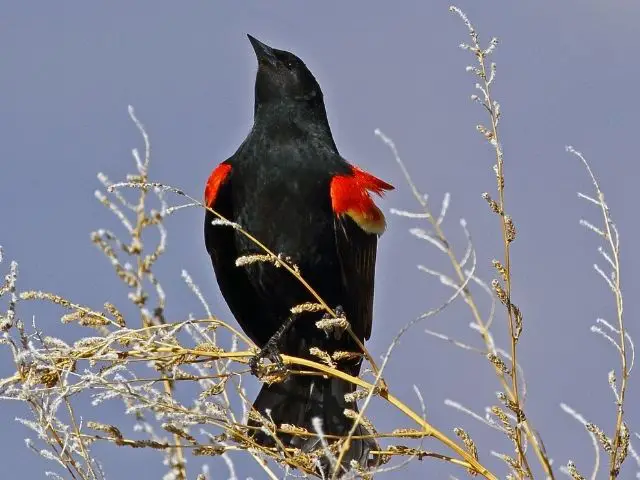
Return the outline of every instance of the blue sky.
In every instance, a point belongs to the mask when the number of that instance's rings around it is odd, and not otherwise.
[[[132,104],[152,139],[152,178],[178,186],[199,198],[210,169],[233,153],[251,126],[255,59],[245,33],[300,55],[321,82],[337,146],[345,157],[397,186],[379,206],[412,209],[416,205],[387,147],[372,133],[379,128],[394,139],[417,184],[437,205],[446,191],[453,197],[445,228],[460,246],[463,239],[457,220],[464,216],[473,235],[482,278],[491,279],[491,259],[500,257],[499,224],[479,195],[494,188],[492,151],[475,131],[475,124],[486,121],[483,110],[469,100],[475,81],[463,68],[474,60],[456,46],[468,38],[466,29],[442,1],[264,2],[199,1],[13,2],[3,1],[0,34],[0,92],[0,242],[8,258],[19,261],[21,288],[52,291],[96,307],[108,300],[127,301],[107,262],[89,241],[89,232],[101,227],[115,228],[116,222],[94,198],[98,170],[118,179],[131,169],[130,149],[142,143],[126,112]],[[615,407],[605,378],[618,363],[612,347],[588,331],[597,316],[613,320],[613,298],[593,269],[599,240],[578,225],[580,217],[599,222],[596,209],[577,198],[576,191],[591,192],[588,177],[576,159],[564,152],[564,145],[573,144],[591,160],[621,233],[626,316],[630,334],[640,340],[634,292],[640,289],[637,214],[638,152],[636,142],[638,99],[637,25],[640,20],[640,4],[629,0],[593,1],[484,2],[467,0],[459,4],[476,25],[484,42],[494,35],[502,41],[494,57],[499,69],[494,92],[502,107],[508,206],[519,230],[513,247],[514,299],[525,315],[520,358],[528,379],[527,413],[539,430],[556,465],[573,458],[585,473],[593,463],[590,441],[583,428],[559,409],[559,402],[567,402],[609,432],[614,420]],[[494,432],[442,404],[445,397],[461,401],[477,412],[494,402],[498,384],[487,361],[424,334],[424,327],[479,345],[477,335],[467,327],[472,318],[464,304],[458,304],[405,335],[387,370],[386,378],[395,394],[417,406],[412,384],[420,386],[430,421],[446,432],[462,424],[478,443],[482,458],[494,466],[488,450],[510,451],[510,446]],[[436,280],[416,270],[417,263],[450,272],[441,253],[407,233],[416,222],[388,215],[388,230],[380,241],[374,326],[369,348],[379,356],[404,323],[441,303],[450,294]],[[182,318],[199,307],[179,278],[184,267],[192,274],[220,316],[231,318],[217,288],[202,241],[202,212],[190,209],[168,220],[169,247],[158,267],[169,295],[169,312]],[[0,457],[6,478],[43,478],[47,463],[23,447],[28,432],[12,419],[25,413],[19,405],[4,404],[0,412]],[[158,453],[99,447],[98,452],[111,478],[157,478],[164,472]],[[465,475],[445,465],[425,460],[389,477]],[[400,414],[377,404],[370,415],[381,431],[406,424]],[[51,308],[33,307],[39,326],[61,336],[68,335]],[[631,426],[640,429],[640,387],[632,380],[626,409]],[[129,421],[115,404],[105,407],[104,416],[125,427]],[[241,478],[258,473],[239,458],[238,473]],[[504,314],[496,318],[497,339],[504,342]],[[214,471],[223,467],[219,460],[212,461]],[[631,478],[631,468],[621,478]]]

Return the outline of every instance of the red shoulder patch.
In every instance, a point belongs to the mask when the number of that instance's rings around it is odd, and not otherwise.
[[[231,165],[224,163],[222,163],[213,170],[207,181],[204,194],[206,206],[210,207],[212,208],[217,196],[218,190],[227,177],[231,170]]]
[[[369,233],[381,234],[385,230],[386,222],[383,214],[373,201],[369,192],[375,193],[382,196],[385,190],[393,190],[393,186],[357,167],[352,165],[352,174],[333,176],[330,187],[330,194],[333,211],[338,215],[348,215],[364,230]]]

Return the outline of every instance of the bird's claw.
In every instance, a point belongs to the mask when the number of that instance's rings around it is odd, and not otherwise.
[[[268,374],[284,374],[287,372],[287,368],[282,360],[279,350],[275,342],[271,340],[256,354],[250,358],[249,363],[250,370],[253,375],[259,378],[263,376],[260,370],[261,360],[266,358],[271,361],[274,368]]]
[[[323,315],[323,320],[332,319],[338,317],[345,317],[346,315],[345,311],[342,305],[337,305],[334,309],[334,314],[328,313],[330,312],[325,312]]]
[[[322,319],[325,320],[342,319],[346,319],[346,314],[344,309],[341,305],[337,305],[334,309],[333,315],[328,312],[324,313]],[[336,326],[331,326],[333,327],[323,328],[326,338],[330,338],[333,334],[333,338],[337,339],[341,338],[344,330],[344,327],[341,328]]]

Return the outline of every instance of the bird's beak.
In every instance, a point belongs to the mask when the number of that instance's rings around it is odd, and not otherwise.
[[[258,62],[259,66],[268,65],[275,66],[277,59],[272,48],[256,39],[256,38],[250,35],[247,35],[252,45],[256,55]]]

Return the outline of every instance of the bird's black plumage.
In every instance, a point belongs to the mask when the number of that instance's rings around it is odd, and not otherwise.
[[[208,204],[227,219],[238,224],[276,253],[281,254],[298,267],[303,277],[332,308],[342,306],[355,334],[363,341],[369,338],[371,331],[374,277],[377,237],[384,227],[384,217],[370,199],[368,190],[380,193],[391,186],[351,165],[341,157],[334,142],[326,115],[322,92],[315,78],[300,59],[291,53],[271,48],[249,36],[259,62],[255,90],[254,124],[246,139],[232,156],[216,168],[210,177],[205,195]],[[268,262],[256,262],[236,267],[237,257],[265,253],[242,233],[228,226],[212,225],[216,217],[208,211],[205,220],[205,241],[221,291],[233,314],[247,335],[260,347],[264,347],[289,316],[291,307],[315,300],[306,288],[286,270]],[[312,376],[289,375],[283,382],[263,386],[253,406],[263,414],[268,410],[276,425],[287,423],[313,430],[312,419],[318,417],[326,434],[347,435],[353,423],[343,415],[344,408],[356,409],[355,404],[346,402],[343,395],[353,391],[353,386],[345,381]],[[336,351],[359,351],[347,333],[329,335],[314,325],[323,313],[302,313],[283,335],[278,346],[279,352],[312,359],[308,349],[317,347],[331,354]],[[344,464],[354,459],[366,467],[373,441],[353,440]],[[320,447],[318,439],[282,436],[281,440],[309,452]],[[359,374],[360,360],[340,362],[338,368],[352,375]],[[259,442],[268,443],[270,439],[257,436]]]

